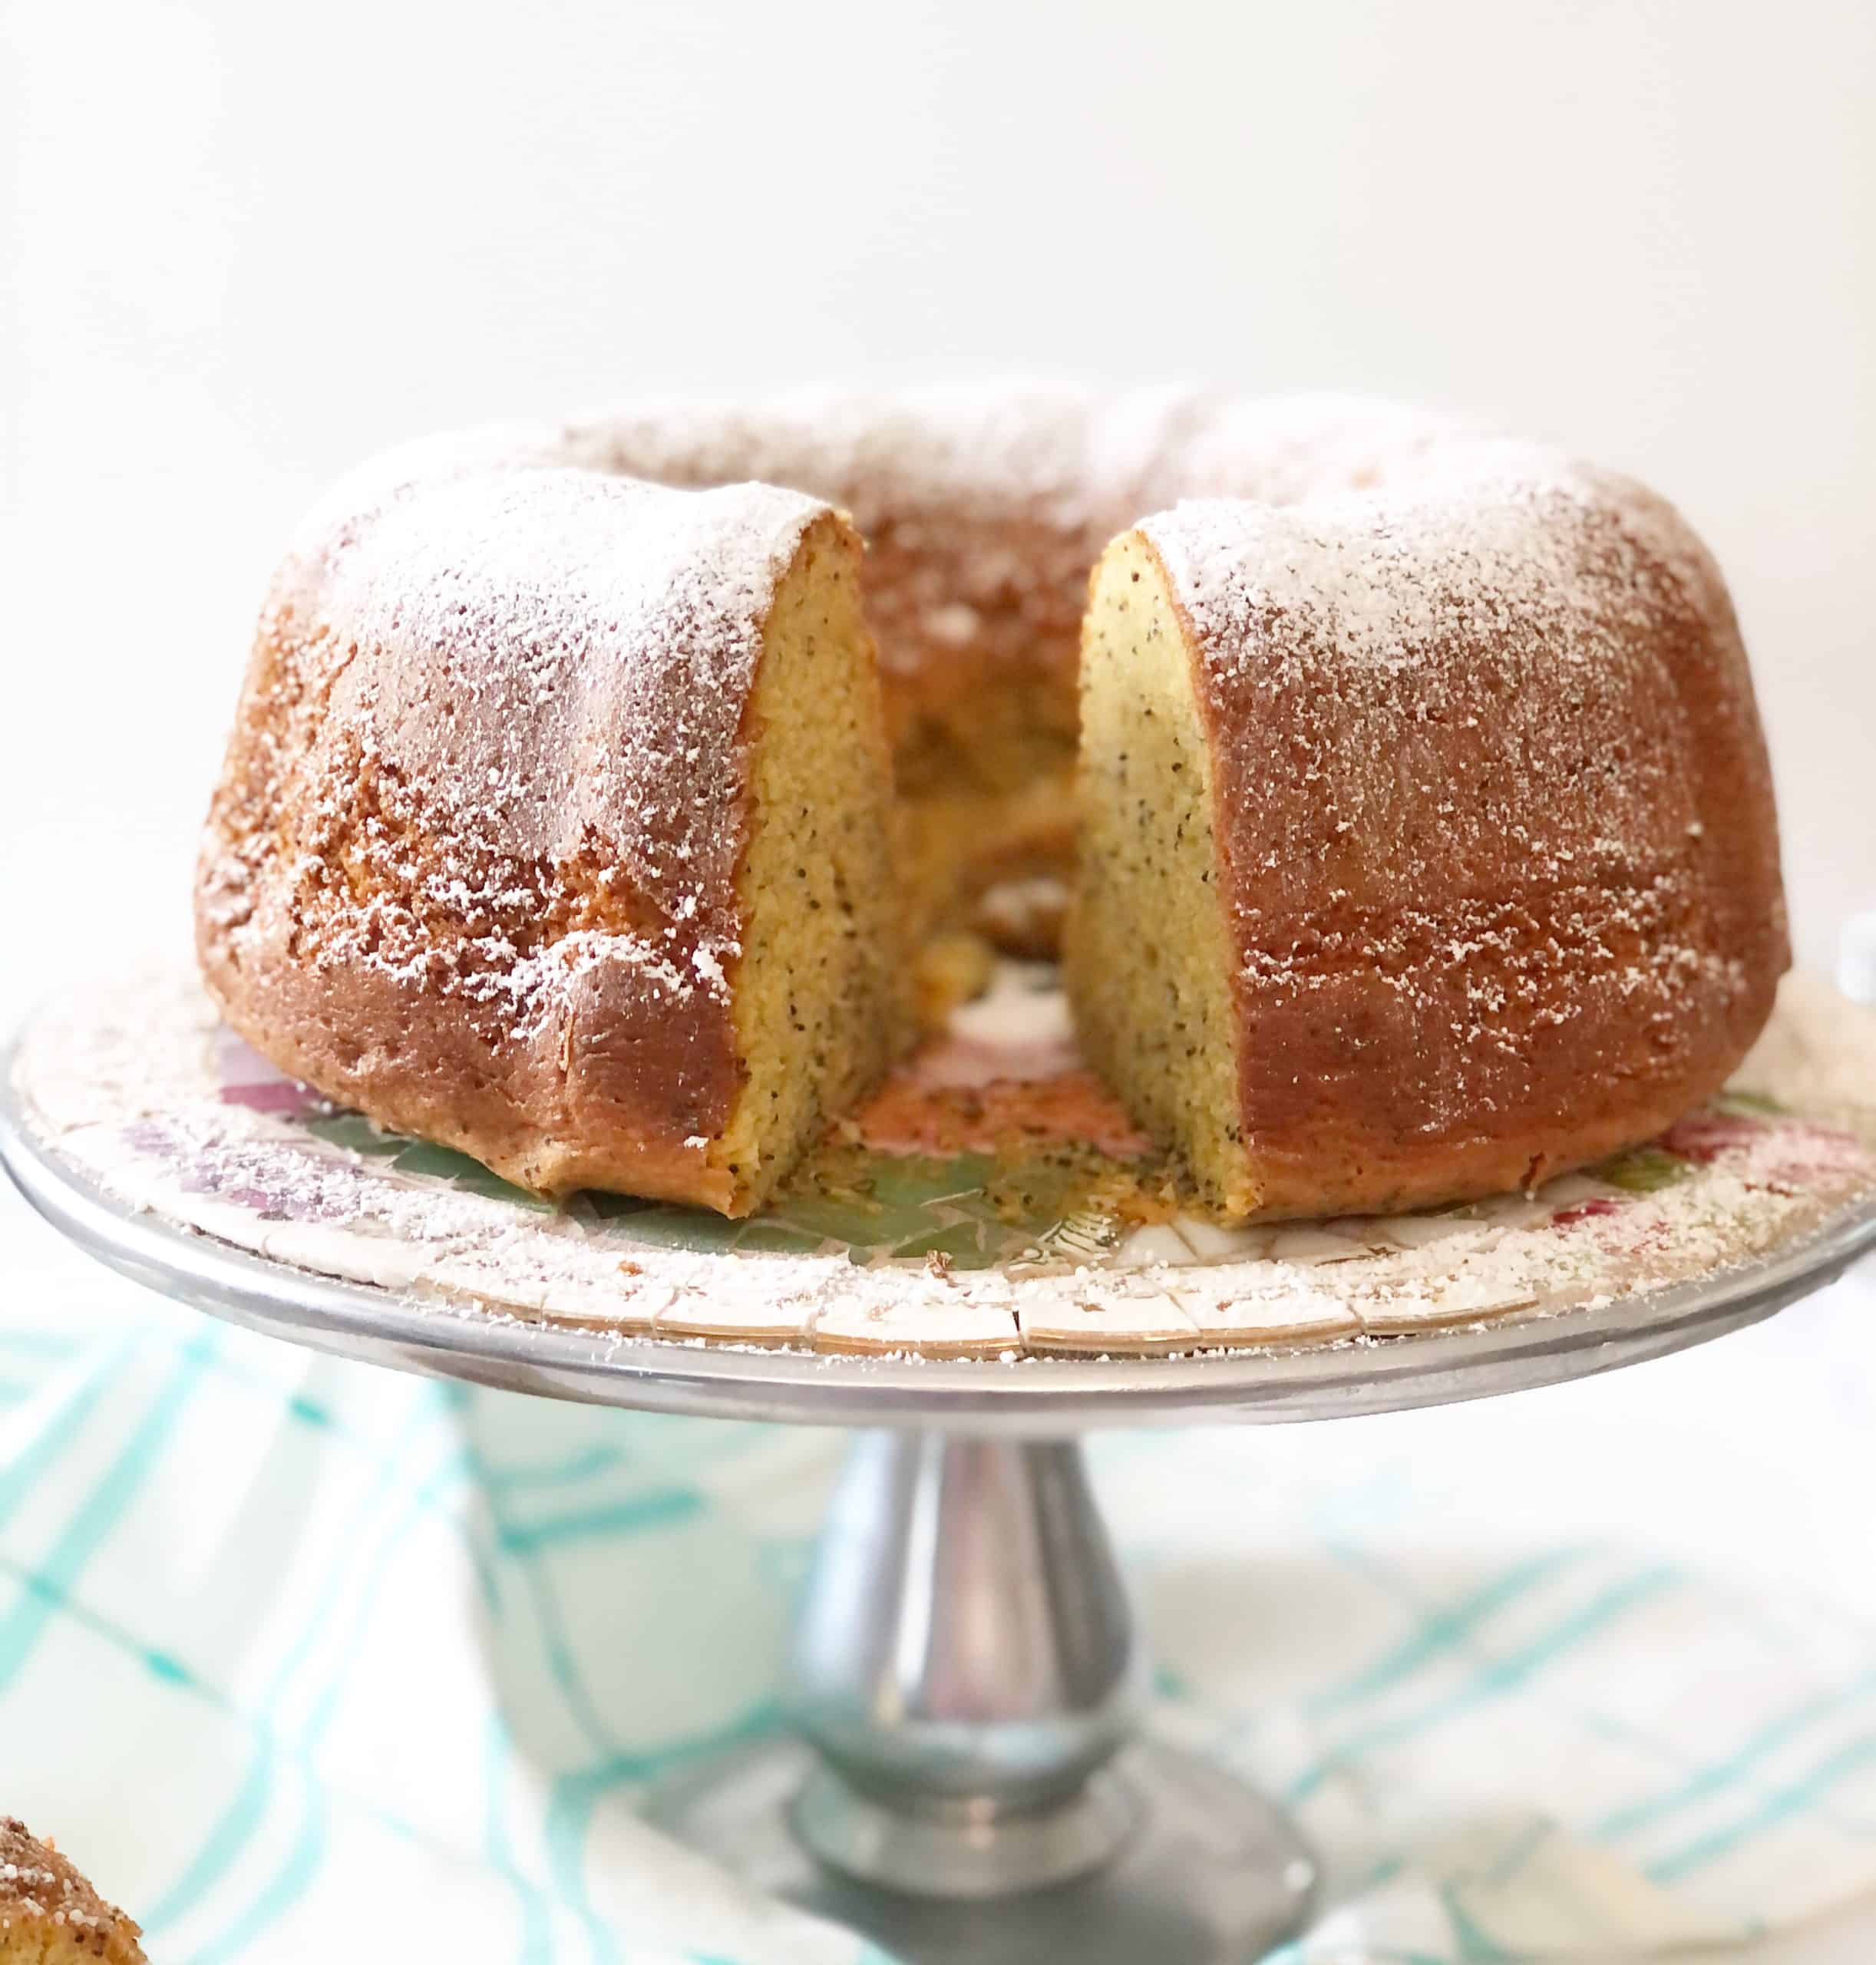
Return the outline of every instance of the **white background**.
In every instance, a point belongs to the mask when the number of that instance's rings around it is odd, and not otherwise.
[[[1595,1],[1022,5],[1010,0],[434,7],[344,0],[306,8],[186,0],[93,8],[0,1],[0,130],[12,177],[0,273],[0,415],[5,418],[0,538],[0,1012],[12,1009],[97,932],[130,946],[182,918],[190,854],[263,578],[286,530],[329,476],[391,440],[505,413],[555,412],[647,388],[1058,372],[1098,380],[1192,377],[1257,390],[1326,385],[1463,407],[1640,472],[1679,502],[1717,549],[1741,606],[1775,746],[1800,947],[1828,961],[1841,918],[1876,897],[1871,779],[1876,749],[1876,6]]]
[[[183,934],[189,860],[263,579],[286,531],[325,480],[365,453],[413,433],[509,413],[554,412],[643,389],[1012,374],[1353,388],[1463,408],[1637,471],[1678,501],[1714,545],[1739,602],[1773,742],[1800,952],[1828,962],[1841,919],[1876,893],[1876,7],[1608,1],[1030,5],[978,0],[814,6],[155,4],[0,4],[0,1016],[75,973]]]

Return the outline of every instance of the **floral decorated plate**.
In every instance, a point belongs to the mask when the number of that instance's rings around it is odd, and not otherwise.
[[[193,978],[140,978],[86,992],[42,1015],[15,1050],[14,1092],[27,1130],[60,1161],[124,1204],[277,1263],[457,1310],[587,1327],[613,1337],[682,1339],[843,1352],[989,1359],[1310,1349],[1562,1313],[1693,1280],[1769,1255],[1876,1202],[1876,1018],[1808,976],[1788,978],[1772,1025],[1726,1093],[1649,1145],[1528,1194],[1428,1213],[1223,1229],[1181,1214],[1158,1182],[1145,1145],[1076,1058],[1052,971],[1011,963],[856,1121],[841,1127],[771,1208],[748,1221],[597,1194],[550,1206],[449,1149],[387,1134],[276,1072],[223,1029]]]

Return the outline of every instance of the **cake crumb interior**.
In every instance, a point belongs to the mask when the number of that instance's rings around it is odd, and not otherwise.
[[[860,610],[857,551],[837,520],[814,524],[776,590],[744,728],[751,761],[748,838],[739,876],[743,949],[732,980],[735,1039],[745,1082],[725,1131],[712,1148],[711,1164],[732,1174],[735,1214],[761,1206],[808,1144],[877,1084],[908,1032],[897,897],[890,861],[892,787],[874,648]]]
[[[1232,955],[1221,915],[1210,765],[1184,636],[1158,556],[1137,533],[1111,547],[1094,574],[1082,641],[1078,883],[1068,923],[1065,976],[1082,1050],[1139,1123],[1181,1162],[1208,1207],[1234,1219],[1253,1211],[1259,1195],[1238,1118],[1238,1067],[1229,984]]]

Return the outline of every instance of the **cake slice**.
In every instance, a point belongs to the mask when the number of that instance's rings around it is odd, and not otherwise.
[[[389,471],[312,527],[277,578],[252,660],[197,877],[197,933],[205,976],[229,1022],[279,1065],[388,1128],[459,1147],[520,1185],[553,1196],[587,1186],[698,1204],[737,1216],[758,1207],[808,1148],[882,1075],[906,1030],[897,897],[890,865],[890,770],[874,646],[860,609],[858,538],[839,514],[802,494],[753,484],[684,491],[572,469],[468,463],[458,470]]]
[[[901,905],[890,865],[890,771],[873,645],[860,613],[858,541],[844,523],[827,517],[812,527],[778,586],[765,626],[762,652],[745,718],[750,769],[745,848],[737,878],[742,952],[733,969],[732,1019],[741,1084],[708,1158],[731,1181],[728,1213],[758,1206],[827,1128],[874,1088],[907,1038],[911,976],[899,930]]]
[[[0,1965],[145,1965],[138,1924],[104,1900],[71,1862],[50,1845],[33,1837],[18,1818],[0,1815]]]
[[[1392,1210],[1516,1189],[1650,1137],[1722,1085],[1765,1022],[1787,953],[1769,777],[1742,645],[1718,573],[1682,521],[1642,488],[1521,446],[1461,453],[1416,483],[1280,510],[1227,500],[1188,503],[1121,537],[1095,569],[1082,645],[1079,890],[1068,935],[1067,979],[1083,1047],[1139,1124],[1177,1158],[1204,1204],[1225,1218]]]

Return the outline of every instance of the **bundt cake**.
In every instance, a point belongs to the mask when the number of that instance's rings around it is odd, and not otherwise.
[[[1168,392],[1103,405],[1049,392],[641,408],[545,432],[501,431],[401,451],[348,482],[308,522],[270,591],[201,860],[197,917],[204,974],[232,1025],[279,1065],[385,1125],[447,1141],[543,1193],[595,1185],[746,1213],[884,1071],[906,1036],[907,951],[1006,883],[1069,872],[1080,733],[1078,896],[1068,940],[1068,980],[1090,1056],[1220,1215],[1379,1209],[1510,1188],[1648,1135],[1721,1082],[1757,1032],[1785,954],[1769,784],[1742,648],[1718,574],[1677,517],[1638,487],[1419,413],[1325,401],[1237,405]],[[998,917],[1020,944],[1046,944],[1052,924],[1037,907]]]
[[[102,1898],[67,1858],[33,1836],[17,1818],[0,1816],[0,1965],[85,1965],[85,1961],[104,1961],[104,1965],[145,1965],[138,1924]]]

